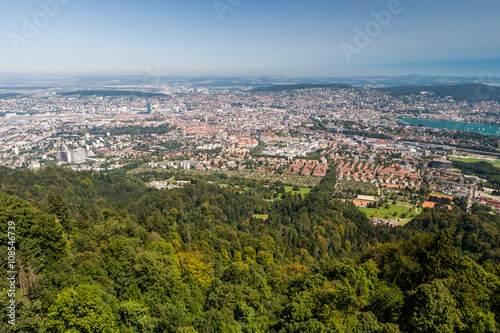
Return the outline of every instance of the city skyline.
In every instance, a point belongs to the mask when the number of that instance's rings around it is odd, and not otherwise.
[[[159,76],[248,75],[265,75],[302,77],[319,76],[402,75],[500,75],[500,26],[496,21],[498,2],[487,0],[478,5],[465,1],[419,1],[403,0],[359,1],[354,4],[335,1],[317,1],[313,4],[299,1],[275,1],[271,2],[231,0],[204,1],[198,0],[180,2],[166,1],[149,1],[140,3],[133,1],[82,2],[67,0],[32,0],[21,3],[5,4],[0,30],[3,37],[0,42],[2,48],[0,73],[74,75],[155,75]]]

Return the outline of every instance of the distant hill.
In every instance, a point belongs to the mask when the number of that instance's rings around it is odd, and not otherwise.
[[[23,95],[24,94],[16,93],[8,93],[4,94],[0,94],[0,99],[6,99],[22,97]]]
[[[31,85],[33,86],[27,85],[20,86],[18,85],[14,85],[10,86],[6,85],[1,85],[0,88],[0,90],[6,90],[11,91],[13,90],[17,91],[28,90],[41,90],[54,88],[56,86],[51,85],[49,86]]]
[[[160,93],[153,93],[134,91],[112,90],[79,90],[81,91],[63,92],[59,93],[59,95],[64,96],[72,96],[77,95],[84,96],[91,96],[114,97],[121,97],[121,96],[125,97],[129,96],[140,97],[149,97],[153,98],[162,97],[169,97],[168,95]]]
[[[378,88],[377,90],[391,93],[393,97],[398,97],[414,95],[420,95],[423,91],[427,92],[432,96],[443,97],[450,96],[456,100],[476,102],[477,101],[495,101],[500,102],[500,88],[483,84],[465,84],[461,85],[450,85],[428,86],[408,86],[400,87]]]
[[[271,86],[259,87],[252,89],[251,92],[271,92],[288,91],[308,89],[322,88],[335,89],[345,89],[354,88],[353,86],[345,84],[286,84],[284,85],[275,85]]]

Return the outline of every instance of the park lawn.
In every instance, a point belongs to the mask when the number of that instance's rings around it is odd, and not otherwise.
[[[252,217],[259,219],[268,219],[269,217],[269,215],[267,214],[256,214]]]
[[[494,165],[496,167],[500,168],[500,160],[496,160],[492,162],[491,160],[487,160],[472,158],[466,158],[462,159],[458,158],[450,158],[451,161],[459,161],[468,163],[483,162],[487,162]]]
[[[235,186],[227,184],[219,184],[221,183],[217,184],[221,187],[225,188],[226,187],[237,188],[239,192],[240,193],[244,193],[244,192],[249,190],[249,187],[245,186],[243,189],[242,191],[240,187],[241,186]]]
[[[390,205],[390,209],[380,208],[358,208],[362,211],[365,212],[368,218],[395,219],[393,220],[407,221],[412,219],[416,217],[417,215],[414,208],[407,205]],[[406,217],[402,218],[401,216],[403,213],[407,213]],[[397,214],[396,218],[394,215],[395,211]],[[409,211],[410,207],[412,212]],[[419,208],[419,213],[421,210]]]
[[[300,187],[300,190],[298,191],[293,191],[293,187],[291,186],[284,186],[285,190],[285,193],[289,193],[290,192],[296,194],[300,194],[303,196],[307,194],[311,191],[311,188],[308,188]],[[279,195],[281,199],[282,195],[282,193]]]

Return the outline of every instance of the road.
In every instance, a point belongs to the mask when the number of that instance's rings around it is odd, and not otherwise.
[[[477,187],[476,183],[475,183],[471,185],[469,189],[469,194],[468,198],[467,211],[470,212],[470,210],[475,200],[476,196]]]

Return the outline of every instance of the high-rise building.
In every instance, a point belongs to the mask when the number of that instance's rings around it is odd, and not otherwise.
[[[448,170],[452,169],[452,167],[453,163],[451,161],[443,160],[434,160],[429,163],[429,167],[439,169],[443,169]]]
[[[82,148],[77,148],[79,149],[72,150],[71,153],[71,159],[73,163],[80,163],[85,162],[87,157],[87,153],[86,149]]]
[[[80,148],[76,149],[70,151],[65,145],[62,146],[63,150],[58,152],[57,153],[57,159],[60,161],[68,163],[81,163],[85,162],[89,154],[88,150],[84,148]]]
[[[65,162],[69,163],[71,160],[71,153],[70,155],[69,151],[61,151],[57,152],[57,160],[64,162]]]
[[[61,147],[62,151],[58,152],[57,155],[57,159],[60,161],[70,163],[71,161],[71,154],[69,150],[65,144],[62,144]]]

